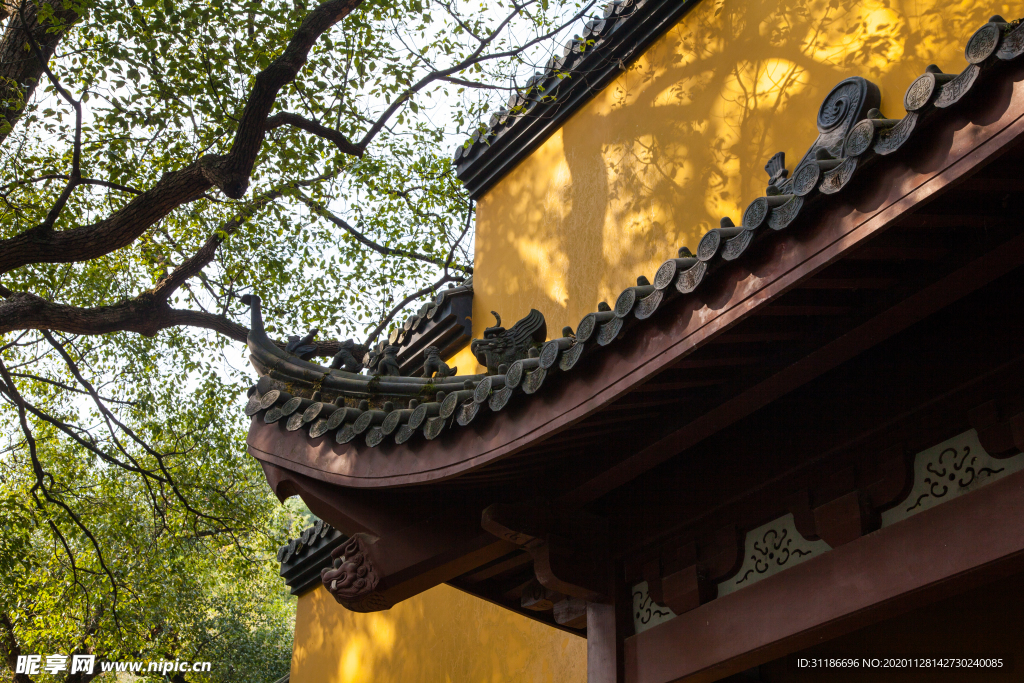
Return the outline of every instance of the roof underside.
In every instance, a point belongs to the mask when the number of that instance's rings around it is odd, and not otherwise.
[[[313,389],[361,398],[394,397],[400,412],[402,396],[421,398],[434,414],[412,429],[404,427],[413,412],[407,409],[392,424],[404,426],[386,435],[371,425],[362,437],[343,430],[344,423],[316,438],[308,436],[311,425],[292,420],[293,432],[255,416],[249,439],[250,451],[258,458],[337,485],[376,488],[455,480],[446,485],[478,486],[531,477],[581,448],[593,449],[590,467],[596,473],[624,457],[622,447],[608,447],[615,437],[644,424],[643,433],[628,440],[633,462],[659,462],[698,440],[733,402],[754,389],[759,396],[779,395],[759,386],[792,366],[804,367],[813,353],[838,355],[829,345],[900,302],[963,267],[970,255],[983,253],[1016,234],[1013,220],[986,214],[1006,210],[985,200],[1015,182],[1013,162],[990,166],[985,179],[966,179],[1017,139],[1024,102],[1015,84],[1021,67],[1007,63],[1001,52],[967,68],[970,84],[948,107],[938,108],[952,80],[936,90],[927,104],[893,125],[869,127],[876,135],[874,144],[860,145],[860,154],[821,161],[837,149],[847,153],[862,126],[851,116],[845,137],[826,127],[790,178],[750,205],[742,227],[711,230],[702,240],[696,257],[667,261],[652,285],[627,288],[616,303],[616,311],[584,317],[574,337],[548,341],[538,358],[517,362],[504,375],[434,378],[356,376],[301,361],[260,340],[256,319],[250,344],[258,367],[297,394],[309,396]],[[957,184],[961,199],[933,214],[922,207]],[[861,110],[871,103],[871,88],[848,78],[829,97],[848,93],[852,84],[862,90]],[[1003,38],[1004,47],[1019,44],[1024,54],[1024,27]],[[801,188],[808,167],[820,175],[820,184]],[[430,403],[438,388],[448,391],[447,403]],[[897,145],[888,131],[905,130]],[[691,423],[684,438],[674,426]]]
[[[940,87],[896,125],[868,123],[873,137],[847,156],[864,112],[851,121],[832,160],[815,152],[838,144],[827,128],[788,180],[762,199],[768,210],[736,229],[712,231],[714,248],[683,264],[662,289],[641,289],[620,315],[603,316],[590,337],[554,340],[554,359],[537,379],[540,359],[496,402],[506,375],[469,378],[476,397],[461,395],[459,409],[430,435],[420,430],[403,444],[386,437],[371,447],[360,438],[339,444],[333,431],[311,439],[306,427],[292,431],[255,413],[248,443],[280,496],[302,491],[317,514],[348,534],[380,526],[417,551],[437,542],[438,555],[410,562],[388,579],[397,585],[420,572],[554,626],[553,614],[522,609],[520,595],[536,574],[531,554],[504,541],[481,553],[479,511],[490,504],[540,499],[595,513],[610,521],[609,545],[618,561],[643,554],[668,537],[701,533],[706,525],[730,519],[742,528],[756,527],[758,516],[785,514],[778,501],[761,494],[766,482],[796,481],[808,471],[848,464],[895,430],[909,445],[947,429],[963,431],[963,410],[981,400],[978,386],[998,393],[1024,369],[1024,339],[1014,314],[1024,303],[1024,239],[1020,218],[1024,210],[1024,64],[1010,61],[1024,52],[1024,29],[987,24],[977,35],[999,31],[990,54],[969,67],[948,107],[937,107],[946,91]],[[345,376],[276,354],[265,370],[296,393],[316,387],[364,395],[394,379]],[[825,176],[806,195],[794,197],[794,184],[809,163]],[[396,385],[405,383],[420,392],[428,380],[402,377]],[[467,378],[448,378],[452,389]]]

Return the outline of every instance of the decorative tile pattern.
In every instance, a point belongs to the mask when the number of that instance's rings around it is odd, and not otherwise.
[[[1017,471],[1024,469],[1024,453],[1000,460],[991,457],[984,449],[978,439],[977,432],[972,429],[917,454],[914,463],[914,485],[908,497],[895,507],[882,513],[882,527],[888,526]]]
[[[641,633],[678,616],[669,608],[655,603],[649,594],[648,582],[644,581],[634,586],[632,590],[632,610],[635,633]]]
[[[788,514],[750,531],[746,534],[744,561],[738,573],[730,578],[718,584],[718,597],[734,592],[832,549],[825,541],[808,541],[796,529],[793,514]]]

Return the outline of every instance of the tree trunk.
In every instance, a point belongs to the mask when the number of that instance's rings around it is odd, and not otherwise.
[[[12,16],[0,41],[0,144],[2,144],[23,113],[25,104],[30,100],[41,78],[45,78],[42,65],[31,50],[25,48],[28,44],[26,30],[30,31],[47,62],[67,32],[80,18],[77,12],[65,6],[62,0],[0,0],[0,15],[7,13]],[[53,7],[53,18],[41,24],[38,22],[39,6],[38,2]]]

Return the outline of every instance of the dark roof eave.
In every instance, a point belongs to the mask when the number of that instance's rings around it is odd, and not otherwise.
[[[616,23],[603,31],[593,46],[566,71],[567,77],[558,80],[551,70],[546,73],[542,83],[557,83],[558,93],[554,101],[536,103],[526,112],[511,119],[509,123],[488,129],[490,140],[475,142],[455,163],[458,176],[474,200],[480,197],[561,126],[574,113],[599,92],[652,43],[670,28],[699,1],[643,0],[634,4],[632,15],[618,18]]]
[[[1024,54],[1024,26],[987,24],[974,35],[1000,30],[1000,39],[981,60],[973,52],[974,36],[968,44],[969,67],[936,91],[899,121],[850,119],[851,136],[863,127],[878,137],[856,141],[858,153],[820,171],[808,193],[779,204],[779,194],[756,199],[745,214],[744,227],[709,231],[698,248],[699,264],[683,273],[675,269],[663,289],[639,301],[635,297],[590,340],[583,340],[581,323],[574,340],[550,340],[555,359],[549,373],[566,376],[545,386],[544,402],[485,420],[483,428],[465,429],[475,416],[516,404],[541,388],[545,373],[533,372],[502,403],[466,401],[471,413],[441,425],[445,434],[429,433],[406,446],[384,441],[378,447],[336,443],[330,434],[314,438],[300,432],[292,434],[255,419],[248,438],[249,450],[257,459],[331,483],[363,489],[428,483],[454,477],[520,451],[585,418],[701,347],[723,330],[773,302],[790,289],[884,230],[920,203],[993,158],[1023,133],[1024,93],[1011,85],[1021,78],[1021,67],[995,69]],[[821,134],[790,179],[773,188],[784,196],[802,182],[802,170],[815,164],[815,149],[843,150],[853,138],[840,134],[828,120],[828,97],[818,118]],[[846,202],[831,197],[856,178],[860,187],[876,195],[870,213],[859,214]],[[916,143],[909,146],[919,158],[870,166],[902,148],[908,140],[920,141],[926,133],[933,140],[952,141],[949,147]],[[771,260],[756,267],[729,267],[755,243],[770,248]],[[848,78],[829,94],[858,91],[870,99],[872,90]],[[560,355],[572,361],[588,357],[585,373],[557,362]],[[967,95],[981,91],[983,95],[967,98],[971,107],[954,115],[949,108]],[[808,227],[808,207],[815,206],[812,235],[798,226]],[[704,310],[708,295],[718,298],[713,309]],[[681,276],[695,270],[700,272],[694,283]],[[492,378],[474,378],[472,383],[490,386]],[[964,118],[985,123],[964,128]],[[664,266],[697,259],[669,259]],[[641,332],[644,343],[629,343]],[[692,294],[698,284],[706,294]],[[645,320],[657,314],[657,325]],[[1000,79],[982,76],[1001,73]],[[641,288],[627,288],[623,295]]]

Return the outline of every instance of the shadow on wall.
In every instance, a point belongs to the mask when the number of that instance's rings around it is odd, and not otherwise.
[[[382,612],[363,614],[350,612],[336,603],[322,586],[299,597],[291,672],[291,681],[326,683],[586,683],[586,640],[546,626],[442,584]]]
[[[658,266],[684,244],[695,250],[701,235],[728,215],[738,223],[745,205],[764,193],[768,178],[763,166],[776,151],[784,151],[791,167],[815,139],[817,109],[833,85],[850,76],[864,76],[881,87],[883,114],[894,119],[904,116],[903,93],[931,62],[954,74],[967,66],[962,52],[970,35],[994,13],[1013,20],[1022,8],[971,0],[955,4],[942,0],[864,0],[857,2],[786,0],[704,0],[563,127],[480,200],[477,217],[474,336],[480,337],[493,309],[512,323],[535,306],[547,316],[549,334],[557,334],[563,325],[574,326],[603,299],[610,303],[641,274],[652,277]]]

